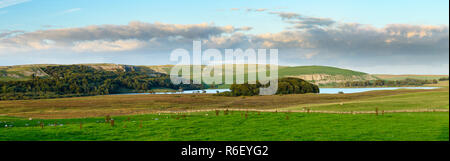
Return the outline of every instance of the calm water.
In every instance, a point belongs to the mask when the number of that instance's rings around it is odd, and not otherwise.
[[[208,94],[216,94],[218,90],[218,92],[222,92],[231,91],[228,89],[207,89],[203,90],[186,90],[182,92],[165,92],[149,93],[131,93],[115,94],[116,95],[140,95],[145,94],[143,95],[150,94],[186,94],[201,93],[205,93],[202,91],[204,91]]]
[[[386,90],[407,89],[435,89],[440,87],[383,87],[381,88],[320,88],[320,94],[338,94],[339,92],[350,93],[357,93],[369,91],[382,90]],[[209,94],[214,94],[218,92],[222,92],[231,91],[228,89],[208,89],[204,90],[188,90],[181,92],[166,92],[152,93],[155,94],[184,94],[203,93],[205,92]],[[126,93],[122,94],[116,94],[119,95],[133,95],[152,94],[150,93]]]

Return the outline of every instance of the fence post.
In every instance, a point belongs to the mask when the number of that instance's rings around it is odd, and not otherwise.
[[[375,113],[376,111],[376,116],[378,116],[378,108],[376,108]]]
[[[109,121],[111,120],[110,115],[107,115],[105,118],[105,122],[107,123],[111,122]]]

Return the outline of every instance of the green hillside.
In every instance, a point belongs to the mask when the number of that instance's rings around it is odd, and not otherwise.
[[[45,65],[20,65],[18,66],[0,66],[0,81],[20,80],[29,80],[33,74],[37,76],[46,76],[47,74],[38,68]]]
[[[278,69],[279,78],[291,77],[303,79],[317,85],[332,86],[337,83],[342,83],[351,81],[394,80],[402,80],[408,78],[418,78],[425,79],[430,78],[434,79],[444,77],[446,77],[441,75],[372,75],[362,72],[339,68],[326,66],[279,66]],[[32,74],[39,76],[44,76],[48,75],[39,68],[52,65],[48,65],[42,64],[40,65],[30,65],[8,66],[0,66],[0,81],[19,80],[26,80],[30,79]],[[143,73],[151,73],[156,72],[168,74],[174,65],[171,65],[137,66],[131,65],[107,64],[82,64],[97,69],[109,71],[137,71]],[[244,77],[247,78],[248,74],[257,71],[245,71]],[[221,85],[217,88],[228,88],[230,85]]]
[[[283,67],[281,66],[279,70],[279,75],[280,77],[293,76],[303,75],[318,74],[336,75],[353,76],[363,76],[368,74],[366,73],[360,72],[344,69],[334,67],[322,66],[303,66],[287,67]]]

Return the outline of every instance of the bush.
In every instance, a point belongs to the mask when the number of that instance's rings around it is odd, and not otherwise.
[[[278,85],[278,89],[276,93],[277,94],[294,94],[315,93],[319,93],[319,88],[318,86],[301,79],[295,78],[281,78],[283,79],[279,79]],[[258,82],[255,83],[257,84],[247,84],[249,83],[241,84],[234,84],[230,87],[231,92],[224,92],[219,94],[215,94],[218,96],[252,96],[259,95],[259,88],[263,87],[267,87],[269,85],[263,85]]]

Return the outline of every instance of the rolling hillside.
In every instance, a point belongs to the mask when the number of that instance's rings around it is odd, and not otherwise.
[[[39,67],[45,65],[21,65],[19,66],[0,66],[0,81],[17,80],[27,80],[32,78],[30,77],[34,74],[37,76],[47,76],[47,74],[41,70],[40,69]]]
[[[377,78],[373,76],[366,73],[344,69],[332,67],[324,66],[299,66],[295,67],[280,67],[279,72],[279,77],[291,77],[300,78],[311,82],[317,84],[322,84],[337,83],[349,81],[357,81],[372,80],[376,80]]]
[[[374,76],[380,79],[387,80],[396,80],[413,79],[428,80],[444,78],[448,78],[450,76],[446,75],[392,75],[376,74]]]
[[[36,76],[43,77],[48,76],[46,75],[48,74],[41,70],[41,67],[52,66],[58,66],[54,64],[37,64],[33,65],[29,65],[7,66],[0,66],[0,81],[19,80],[26,80],[31,79],[31,78],[33,74]],[[155,71],[148,67],[142,66],[124,65],[112,64],[80,64],[92,67],[94,67],[92,68],[108,71],[137,71],[146,73],[151,74],[155,73]]]
[[[392,75],[372,75],[365,73],[346,69],[324,66],[279,66],[279,78],[288,77],[300,78],[315,84],[320,85],[330,84],[351,81],[356,81],[375,80],[379,79],[386,80],[400,80],[408,78],[419,78],[423,79],[427,78],[434,79],[444,77],[440,75],[438,76],[429,75],[425,76],[417,75],[412,76]],[[26,80],[31,78],[32,74],[39,76],[46,76],[47,74],[38,67],[49,66],[53,66],[55,65],[43,64],[39,64],[37,65],[30,65],[8,66],[0,66],[0,81],[17,80]],[[110,71],[118,70],[123,71],[138,71],[148,73],[152,73],[156,72],[168,74],[173,66],[173,65],[138,66],[130,65],[107,64],[82,64],[95,68]],[[255,71],[248,71],[245,75],[249,73]]]

